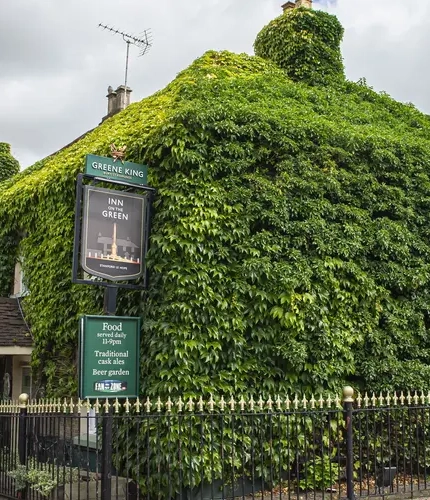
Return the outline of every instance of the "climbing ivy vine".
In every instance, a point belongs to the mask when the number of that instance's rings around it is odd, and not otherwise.
[[[336,390],[346,381],[367,389],[430,387],[429,353],[430,268],[428,216],[430,200],[429,157],[429,118],[410,106],[401,104],[365,85],[338,80],[335,85],[313,86],[286,78],[284,69],[260,57],[209,52],[196,61],[164,89],[103,123],[76,143],[0,184],[0,236],[3,241],[1,262],[9,262],[19,251],[30,291],[23,304],[35,340],[33,367],[49,396],[69,396],[76,393],[76,356],[79,314],[100,314],[103,294],[98,288],[71,285],[71,272],[76,174],[82,170],[86,153],[107,155],[110,143],[127,144],[130,161],[149,163],[149,183],[157,189],[149,256],[150,286],[145,293],[120,292],[118,314],[143,316],[141,373],[143,395],[246,392],[271,393]],[[311,19],[328,19],[334,44],[342,35],[331,18],[315,13]],[[10,266],[0,264],[3,294]],[[292,17],[303,23],[310,14],[297,11]]]
[[[343,28],[335,16],[322,11],[316,11],[303,7],[303,8],[288,10],[264,27],[258,35],[254,45],[256,55],[272,61],[285,70],[287,75],[295,81],[303,81],[309,84],[335,83],[344,79],[344,70],[340,46],[343,36]]]

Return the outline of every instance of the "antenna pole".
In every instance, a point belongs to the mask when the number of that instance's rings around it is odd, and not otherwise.
[[[125,89],[124,100],[125,98],[124,105],[126,105],[127,99],[127,85],[128,73],[129,57],[130,41],[125,39],[127,47],[126,48],[126,55],[125,74],[125,84],[124,82]]]
[[[127,98],[127,86],[128,78],[129,56],[130,44],[137,46],[140,50],[139,56],[143,55],[148,51],[152,44],[152,39],[151,35],[150,30],[145,30],[141,36],[139,37],[120,31],[112,27],[100,23],[98,26],[99,27],[112,33],[115,34],[121,35],[123,39],[127,46],[126,49],[125,79],[124,85],[125,87],[125,101]]]

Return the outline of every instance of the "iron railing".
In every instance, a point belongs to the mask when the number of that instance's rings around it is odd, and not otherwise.
[[[352,388],[344,388],[343,397],[248,398],[171,399],[163,400],[50,401],[28,402],[24,396],[19,402],[0,403],[0,496],[10,498],[103,499],[197,499],[202,500],[235,498],[248,499],[313,499],[399,496],[412,497],[425,495],[430,488],[430,394],[418,393],[375,395],[354,398]],[[110,429],[108,434],[101,432],[102,427]]]

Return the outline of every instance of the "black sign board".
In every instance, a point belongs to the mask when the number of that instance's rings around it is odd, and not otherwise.
[[[147,198],[144,196],[121,191],[85,185],[84,192],[83,227],[81,257],[81,265],[87,273],[112,280],[133,280],[139,278],[144,272],[145,222],[145,218]]]

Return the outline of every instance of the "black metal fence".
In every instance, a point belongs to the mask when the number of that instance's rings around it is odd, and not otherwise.
[[[69,402],[45,401],[27,404],[23,398],[20,406],[10,402],[0,404],[0,496],[9,498],[98,499],[180,499],[195,500],[238,498],[245,499],[280,499],[382,497],[391,495],[409,497],[430,495],[430,394],[417,393],[353,398],[351,389],[345,388],[343,398],[281,398],[262,400],[225,398],[202,400],[151,401]]]

